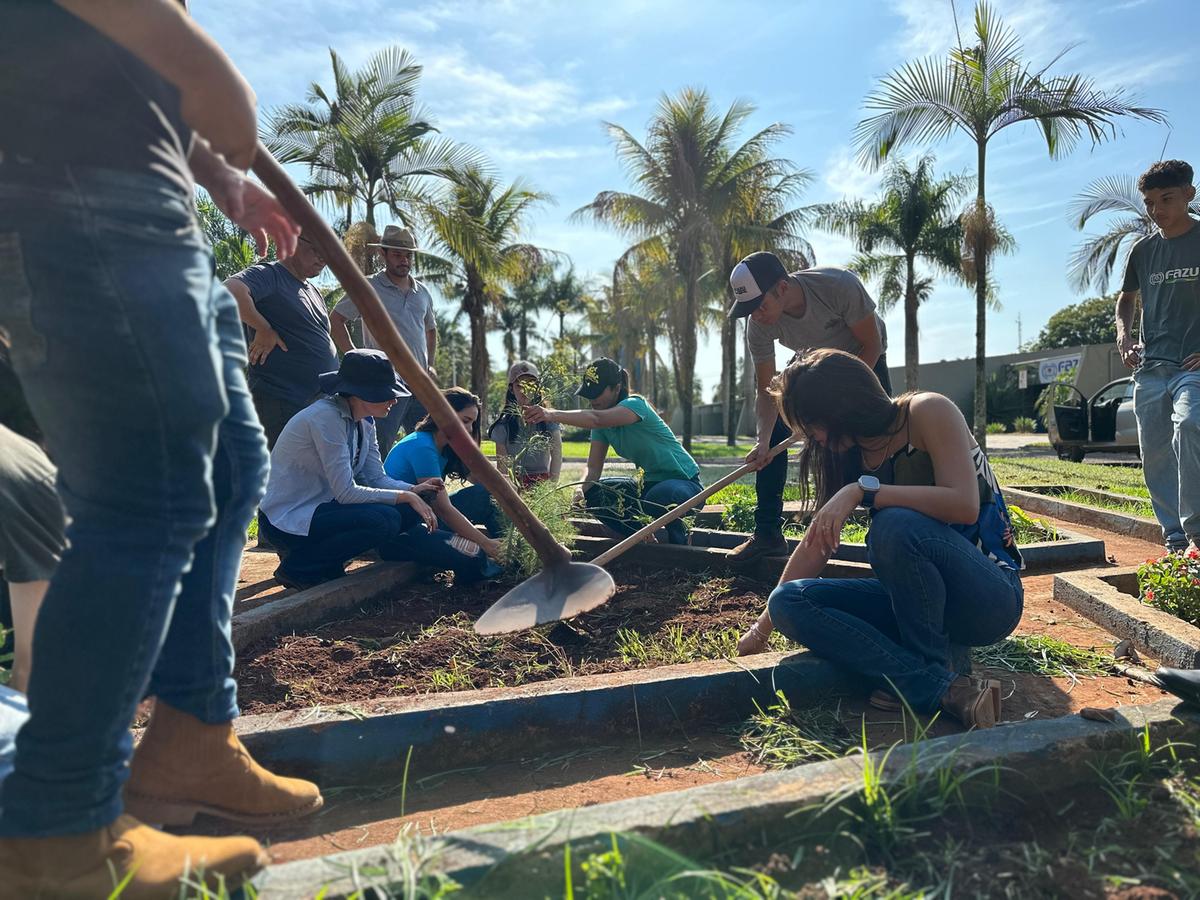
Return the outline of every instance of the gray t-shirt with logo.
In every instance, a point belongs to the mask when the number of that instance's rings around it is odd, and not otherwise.
[[[857,355],[862,349],[861,343],[850,330],[853,325],[875,312],[876,306],[862,282],[854,273],[841,268],[824,266],[794,272],[791,277],[799,281],[803,289],[807,305],[803,317],[784,314],[775,325],[764,325],[751,319],[747,325],[747,343],[754,363],[775,362],[775,341],[794,351],[821,348],[839,349]],[[881,319],[875,315],[883,346],[886,351],[886,333]]]
[[[429,366],[426,335],[427,330],[436,328],[432,297],[427,288],[413,277],[413,290],[405,291],[394,284],[388,276],[385,269],[368,278],[405,343],[419,363],[425,368]],[[334,307],[334,311],[351,320],[359,319],[361,314],[348,295]],[[364,323],[363,332],[363,344],[368,349],[383,350]]]
[[[551,455],[551,445],[560,429],[559,423],[546,423],[546,430],[542,431],[537,425],[525,425],[519,428],[515,441],[510,438],[506,422],[501,421],[496,424],[491,433],[492,439],[498,444],[504,444],[509,458],[513,460],[513,465],[518,473],[530,475],[546,474],[550,471]]]
[[[1126,292],[1140,291],[1142,304],[1143,359],[1147,364],[1164,363],[1178,366],[1189,354],[1200,352],[1200,223],[1194,223],[1188,232],[1175,238],[1165,238],[1157,231],[1139,240],[1132,249],[1127,262],[1122,290]]]

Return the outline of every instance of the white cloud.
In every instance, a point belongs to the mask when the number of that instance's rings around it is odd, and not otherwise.
[[[904,57],[933,55],[941,57],[960,41],[965,45],[972,43],[974,36],[973,3],[962,0],[892,0],[892,11],[903,19],[905,27],[895,38],[895,50]],[[1085,36],[1079,27],[1080,17],[1069,13],[1059,0],[993,0],[993,4],[1005,24],[1019,36],[1026,55],[1034,64],[1048,62],[1053,55]],[[957,11],[957,33],[950,5],[951,1]]]
[[[845,145],[834,149],[827,158],[823,167],[825,185],[829,190],[831,200],[866,198],[874,194],[880,185],[882,177],[882,172],[871,172],[862,167],[851,148]]]

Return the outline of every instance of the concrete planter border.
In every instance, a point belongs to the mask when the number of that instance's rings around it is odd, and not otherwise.
[[[1058,498],[1042,492],[1049,490],[1077,490],[1066,486],[1047,485],[1039,486],[1004,487],[1004,495],[1007,500],[1027,511],[1132,537],[1159,545],[1163,544],[1162,530],[1156,520],[1093,507]],[[1128,500],[1127,496],[1098,491],[1085,490],[1081,492],[1111,499]]]
[[[615,832],[640,834],[700,860],[735,849],[769,848],[803,832],[826,801],[862,786],[862,761],[852,756],[651,797],[632,799],[453,832],[436,838],[427,850],[435,855],[437,869],[472,890],[471,896],[504,897],[542,896],[562,886],[564,848],[569,845],[575,858],[608,848]],[[1051,785],[1055,793],[1097,781],[1091,762],[1129,750],[1132,740],[1145,728],[1154,742],[1194,737],[1200,715],[1171,699],[1144,706],[1122,708],[1116,725],[1070,716],[939,738],[893,750],[885,769],[885,781],[912,774],[926,777],[947,769],[963,771],[994,765],[1003,776],[1003,788],[1014,803],[1040,798]],[[271,867],[254,880],[261,900],[293,900],[327,887],[329,897],[341,897],[372,886],[388,889],[401,884],[408,850],[400,845],[345,852],[318,859]]]
[[[1055,577],[1053,592],[1054,599],[1073,609],[1118,637],[1129,639],[1138,650],[1160,660],[1164,665],[1182,668],[1200,668],[1200,629],[1169,614],[1139,602],[1135,568],[1066,572]]]

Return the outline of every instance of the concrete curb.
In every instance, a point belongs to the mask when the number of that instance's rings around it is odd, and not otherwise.
[[[862,759],[856,755],[826,762],[650,797],[622,801],[453,832],[429,842],[425,852],[435,854],[436,869],[470,888],[472,897],[532,897],[562,888],[564,847],[569,845],[574,858],[610,848],[613,833],[637,833],[701,861],[735,848],[774,847],[813,826],[816,812],[831,800],[862,788]],[[1175,738],[1194,739],[1200,716],[1171,699],[1147,706],[1121,708],[1117,726],[1071,716],[940,738],[893,749],[886,762],[884,781],[931,776],[948,769],[958,772],[995,767],[1007,795],[1015,800],[1095,782],[1095,772],[1086,763],[1102,754],[1125,752],[1144,727],[1156,743]],[[412,848],[397,844],[271,867],[254,880],[261,900],[307,897],[323,886],[333,898],[368,887],[399,885]],[[827,829],[840,823],[824,820],[819,827]]]
[[[413,563],[378,562],[361,568],[344,577],[293,593],[232,616],[232,638],[235,651],[239,652],[253,643],[313,626],[329,618],[335,613],[344,611],[378,598],[410,582],[418,569]]]
[[[1141,603],[1137,595],[1136,568],[1111,570],[1095,570],[1057,575],[1054,580],[1053,597],[1117,636],[1129,639],[1137,649],[1171,667],[1186,668],[1200,668],[1200,630],[1170,614]]]
[[[1159,545],[1163,545],[1163,532],[1155,519],[1126,515],[1115,511],[1099,509],[1070,501],[1060,499],[1023,488],[1004,487],[1005,499],[1028,511],[1132,537]]]
[[[540,682],[529,685],[370,702],[352,709],[313,710],[244,717],[238,721],[238,732],[257,760],[272,769],[316,780],[326,786],[401,779],[410,747],[414,748],[410,777],[552,749],[595,746],[609,736],[679,734],[693,724],[722,725],[738,723],[773,702],[776,690],[783,690],[795,705],[815,705],[833,694],[862,689],[864,684],[840,668],[807,652],[768,653],[738,661],[718,660]]]

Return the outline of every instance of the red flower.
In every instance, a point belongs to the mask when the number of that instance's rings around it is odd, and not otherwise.
[[[1155,599],[1155,592],[1151,589],[1147,589],[1145,592],[1145,598],[1151,601]]]
[[[1195,559],[1200,558],[1200,549],[1197,549],[1194,545],[1188,549],[1187,554],[1188,559]]]

